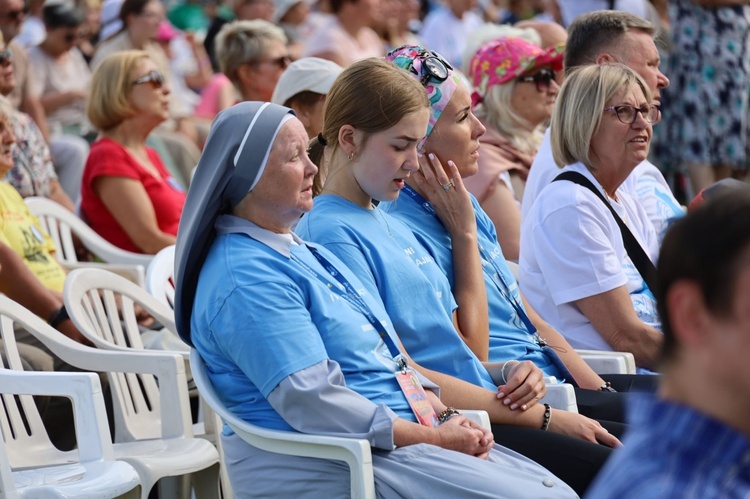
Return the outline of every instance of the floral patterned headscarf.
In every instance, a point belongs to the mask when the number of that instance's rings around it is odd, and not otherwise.
[[[406,45],[393,50],[386,55],[385,59],[395,64],[399,67],[409,72],[413,77],[421,82],[427,92],[430,103],[430,117],[427,132],[428,136],[450,100],[457,87],[461,82],[460,78],[442,56],[421,46],[413,45]],[[444,66],[446,70],[446,78],[442,80],[431,75],[426,62],[429,58],[431,63]]]

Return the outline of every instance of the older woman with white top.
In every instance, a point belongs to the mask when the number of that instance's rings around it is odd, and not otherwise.
[[[563,85],[552,117],[551,132],[552,148],[555,161],[567,178],[558,178],[542,191],[521,228],[520,284],[529,303],[548,322],[564,334],[573,347],[633,352],[639,367],[653,369],[656,365],[662,341],[654,296],[648,284],[658,249],[656,234],[643,208],[620,187],[633,169],[647,157],[654,124],[660,120],[658,108],[652,103],[652,93],[639,75],[623,65],[587,66],[571,74]],[[627,231],[635,239],[626,245]],[[624,222],[623,230],[618,224],[616,215]]]

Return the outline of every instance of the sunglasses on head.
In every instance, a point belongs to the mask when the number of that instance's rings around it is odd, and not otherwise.
[[[418,55],[422,62],[421,67],[420,82],[423,87],[427,86],[431,79],[438,83],[445,81],[453,68],[447,61],[434,51],[428,51]],[[416,74],[418,73],[412,66],[412,71]]]
[[[161,89],[165,83],[164,78],[158,71],[152,70],[145,75],[140,77],[133,81],[133,85],[137,85],[147,83],[154,89]]]
[[[518,81],[523,82],[531,82],[535,83],[536,87],[539,92],[546,91],[550,86],[552,81],[556,79],[556,74],[554,70],[550,69],[543,69],[533,75],[527,76],[518,77]]]
[[[3,51],[0,51],[0,66],[5,67],[6,67],[12,64],[12,52],[8,49],[7,49]]]

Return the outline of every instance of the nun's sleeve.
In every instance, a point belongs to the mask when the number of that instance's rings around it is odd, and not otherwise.
[[[269,394],[267,398],[272,406],[290,426],[303,433],[366,439],[374,447],[387,450],[395,449],[393,438],[393,423],[398,416],[384,404],[377,405],[345,386],[345,380],[337,362],[330,360],[324,360],[304,369],[296,372],[283,379]]]

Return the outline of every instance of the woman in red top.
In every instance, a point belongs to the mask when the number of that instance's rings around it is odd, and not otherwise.
[[[145,145],[146,138],[153,129],[168,118],[168,101],[169,89],[165,86],[163,78],[144,51],[123,51],[107,57],[98,67],[93,75],[87,112],[90,122],[101,131],[101,138],[93,144],[84,170],[81,195],[81,213],[93,229],[113,244],[125,250],[153,254],[175,242],[180,217],[186,194],[170,175],[156,152]]]

